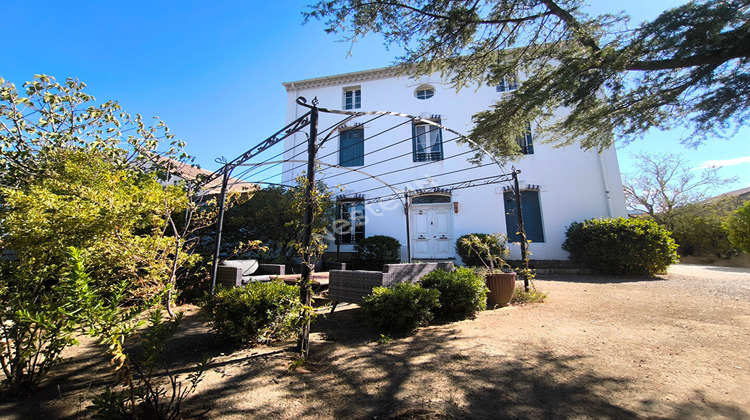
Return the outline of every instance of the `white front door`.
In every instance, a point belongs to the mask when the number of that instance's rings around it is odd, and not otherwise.
[[[412,247],[411,251],[413,259],[433,259],[454,258],[454,253],[451,214],[452,207],[451,203],[428,204],[412,205],[410,209],[410,224]]]

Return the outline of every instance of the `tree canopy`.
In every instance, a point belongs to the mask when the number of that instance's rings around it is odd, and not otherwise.
[[[722,178],[719,174],[719,167],[709,167],[699,171],[691,170],[681,156],[670,153],[658,154],[638,153],[632,155],[636,164],[636,172],[624,174],[623,181],[624,192],[628,206],[631,210],[647,213],[659,223],[668,225],[675,210],[686,205],[696,203],[709,198],[709,192],[715,188],[731,184],[737,180],[736,178]]]
[[[120,316],[133,316],[158,301],[174,287],[177,269],[194,265],[199,257],[192,252],[198,238],[189,238],[190,226],[213,220],[211,206],[200,209],[182,186],[163,186],[156,177],[174,159],[162,159],[156,152],[164,138],[170,142],[164,155],[175,157],[184,156],[181,142],[174,139],[163,122],[147,125],[140,116],[132,117],[111,101],[96,105],[93,97],[84,92],[85,84],[69,78],[63,85],[50,76],[37,75],[20,94],[15,86],[0,79],[0,249],[4,254],[0,262],[0,366],[10,391],[17,392],[33,388],[56,361],[63,348],[76,343],[74,334],[80,328],[109,342],[111,352],[122,350],[123,336],[131,330],[119,324]],[[185,228],[178,228],[172,215],[185,220]],[[83,268],[84,259],[90,262]]]
[[[586,149],[611,146],[615,138],[631,141],[652,128],[668,129],[679,124],[691,127],[694,134],[682,141],[691,147],[699,144],[709,135],[728,136],[746,122],[750,105],[750,0],[716,0],[694,1],[664,12],[652,21],[630,28],[625,14],[588,15],[584,10],[584,1],[576,0],[321,0],[304,13],[305,17],[324,20],[327,32],[343,34],[346,40],[353,42],[370,33],[381,33],[387,43],[402,47],[406,53],[396,61],[409,75],[423,75],[439,71],[456,88],[486,85],[495,86],[518,74],[522,82],[517,89],[504,95],[490,109],[474,114],[475,126],[469,136],[493,154],[505,156],[520,153],[515,140],[526,132],[530,120],[538,140],[559,144],[578,142]],[[558,119],[551,118],[561,106],[570,112]]]
[[[106,154],[107,159],[119,166],[127,165],[131,169],[154,171],[170,159],[157,159],[157,154],[185,161],[190,158],[184,151],[184,142],[175,138],[165,123],[157,117],[151,126],[139,115],[127,114],[115,100],[97,103],[94,97],[85,92],[86,84],[70,77],[62,84],[53,77],[45,75],[35,75],[34,79],[23,84],[24,91],[19,92],[15,85],[0,78],[0,185],[18,188],[44,172],[51,156],[58,156],[59,151],[65,149],[84,149]],[[157,153],[158,148],[168,142],[167,149]]]

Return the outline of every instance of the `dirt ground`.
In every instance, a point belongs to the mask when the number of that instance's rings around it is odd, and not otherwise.
[[[310,362],[291,373],[287,368],[294,359],[293,342],[229,352],[213,345],[212,336],[191,307],[180,335],[171,344],[170,353],[175,362],[174,369],[185,376],[190,363],[207,350],[213,359],[206,377],[184,408],[187,415],[198,418],[243,419],[247,418],[428,419],[506,419],[518,418],[573,419],[687,418],[750,419],[750,269],[679,265],[658,279],[617,278],[589,276],[539,276],[535,285],[551,295],[546,303],[485,311],[474,320],[423,328],[413,335],[378,344],[379,335],[370,331],[356,305],[345,305],[330,316],[320,317],[313,326]],[[70,350],[68,359],[34,397],[0,403],[0,418],[86,418],[85,406],[106,381],[107,363],[99,348],[89,344]]]

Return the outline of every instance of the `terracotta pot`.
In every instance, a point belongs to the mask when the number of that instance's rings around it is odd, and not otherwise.
[[[515,289],[516,273],[495,273],[486,275],[486,284],[489,289],[487,296],[487,307],[492,308],[497,305],[502,306],[507,306],[511,300]]]

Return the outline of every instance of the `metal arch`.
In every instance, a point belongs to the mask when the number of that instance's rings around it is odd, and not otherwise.
[[[338,165],[321,162],[316,160],[316,164],[326,166],[332,168],[336,168],[358,173],[364,175],[381,183],[392,190],[393,194],[400,200],[403,205],[404,202],[399,195],[404,193],[404,191],[400,191],[395,188],[390,184],[379,178],[363,171]],[[307,163],[307,160],[286,160],[282,161],[274,161],[257,163],[246,164],[248,165],[263,166],[261,165],[275,164],[287,162],[294,163]],[[390,201],[388,200],[381,200],[379,201],[375,201],[372,203],[384,201]]]
[[[198,184],[198,186],[206,184],[222,176],[225,172],[230,173],[233,169],[249,159],[257,155],[299,131],[303,128],[310,124],[310,118],[311,112],[308,112],[303,115],[269,137],[256,145],[231,161],[227,163],[225,158],[220,158],[225,162],[223,166],[208,176],[202,179]]]
[[[366,115],[386,115],[397,116],[407,118],[417,122],[429,124],[452,133],[471,144],[481,151],[495,163],[502,172],[508,172],[501,163],[483,147],[465,135],[448,127],[444,126],[429,119],[426,119],[408,114],[390,111],[351,111],[323,108],[317,107],[318,100],[316,96],[313,100],[313,106],[307,104],[307,100],[301,96],[297,98],[296,103],[304,107],[312,109],[314,105],[320,112],[344,115],[349,115],[353,118]],[[513,171],[516,171],[514,167]]]

